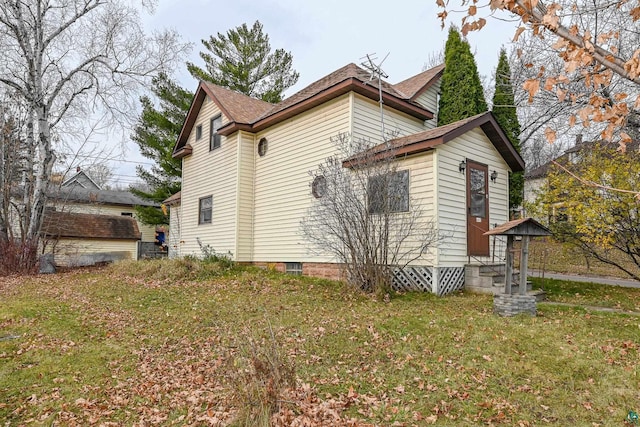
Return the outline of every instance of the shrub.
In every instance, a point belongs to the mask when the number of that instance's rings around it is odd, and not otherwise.
[[[277,340],[270,323],[266,334],[256,336],[248,327],[243,334],[244,340],[238,344],[234,357],[228,358],[227,377],[232,394],[232,402],[238,409],[238,415],[234,425],[245,426],[269,426],[271,417],[280,410],[286,391],[295,386],[295,369],[291,361],[281,353],[283,344]]]
[[[0,245],[0,275],[21,274],[32,274],[36,273],[38,269],[37,254],[37,242],[29,241],[21,241],[14,239],[2,239]]]

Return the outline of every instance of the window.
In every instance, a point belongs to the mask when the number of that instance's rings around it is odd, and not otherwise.
[[[298,275],[302,275],[302,263],[296,262],[286,262],[285,265],[285,272],[288,274]]]
[[[486,216],[486,205],[487,201],[486,190],[486,175],[488,171],[474,168],[470,168],[469,172],[470,174],[470,199],[469,212],[472,217],[485,218]]]
[[[222,119],[221,115],[219,115],[210,120],[210,151],[219,148],[221,145],[221,135],[217,133],[218,128],[222,127]]]
[[[315,198],[319,198],[323,197],[326,193],[326,180],[324,176],[320,175],[315,177],[313,181],[311,186],[312,188],[312,193]]]
[[[260,157],[262,157],[266,154],[268,146],[268,142],[266,138],[261,138],[258,145],[258,153]]]
[[[210,224],[212,221],[212,196],[207,196],[209,197],[204,197],[199,199],[199,215],[198,224]]]
[[[121,212],[121,216],[132,217],[133,217],[133,213],[131,212]]]
[[[370,178],[368,184],[368,204],[370,213],[382,213],[405,212],[409,212],[409,171],[405,170],[377,176]]]
[[[202,137],[202,125],[198,125],[196,128],[196,140],[200,140]]]

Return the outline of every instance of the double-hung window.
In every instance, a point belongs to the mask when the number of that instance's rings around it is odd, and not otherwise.
[[[379,214],[386,213],[409,212],[409,170],[404,170],[376,176],[369,179],[368,184],[368,200],[369,212]]]
[[[199,199],[199,211],[198,224],[211,224],[212,220],[212,196],[208,196]]]
[[[213,150],[221,147],[221,135],[217,131],[222,125],[222,119],[221,114],[211,119],[210,124],[210,151],[214,151]]]

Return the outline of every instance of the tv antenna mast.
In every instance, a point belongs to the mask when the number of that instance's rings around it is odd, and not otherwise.
[[[361,58],[361,65],[370,72],[370,77],[369,82],[377,78],[378,82],[379,102],[380,110],[380,117],[381,127],[382,141],[386,142],[385,128],[384,123],[384,115],[382,91],[382,78],[388,78],[388,76],[381,68],[382,64],[390,54],[388,53],[377,65],[374,61],[378,59],[375,53],[371,54],[366,54],[366,56]]]

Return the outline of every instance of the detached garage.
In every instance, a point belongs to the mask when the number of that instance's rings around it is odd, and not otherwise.
[[[43,241],[43,253],[53,253],[56,264],[60,266],[81,266],[94,265],[98,263],[109,262],[125,259],[137,259],[137,243],[142,237],[134,218],[126,216],[117,216],[50,211],[46,213],[42,231]]]

